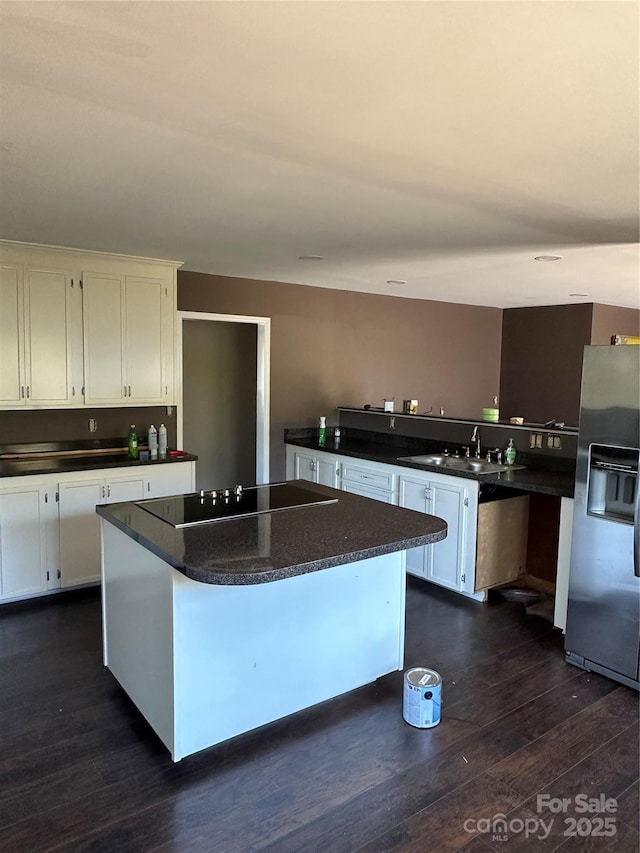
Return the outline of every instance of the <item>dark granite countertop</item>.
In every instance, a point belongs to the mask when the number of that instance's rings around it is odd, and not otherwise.
[[[301,480],[293,482],[318,492],[320,497],[337,498],[337,502],[298,508],[177,529],[131,502],[97,506],[96,510],[99,515],[191,579],[200,582],[223,585],[255,584],[274,581],[413,547],[429,544],[445,538],[448,526],[441,518],[393,506]]]
[[[408,462],[398,457],[418,454],[422,451],[416,449],[415,445],[403,445],[400,440],[395,444],[344,437],[336,444],[330,436],[324,445],[319,445],[317,437],[298,437],[287,434],[285,438],[286,443],[317,451],[321,451],[366,460],[475,480],[484,483],[504,486],[522,491],[564,497],[574,497],[574,471],[556,471],[528,466],[520,469],[492,474],[478,474],[474,472]]]
[[[0,459],[0,478],[32,475],[53,474],[77,471],[113,468],[143,466],[148,467],[160,464],[196,461],[198,457],[187,453],[180,456],[168,456],[164,459],[149,461],[134,460],[129,458],[126,453],[118,454],[89,454],[85,455],[69,455],[33,457],[26,453],[22,458]]]

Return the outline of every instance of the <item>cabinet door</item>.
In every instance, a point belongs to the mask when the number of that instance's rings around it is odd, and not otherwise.
[[[163,381],[164,330],[163,321],[163,304],[168,297],[165,283],[160,280],[127,276],[126,281],[126,298],[125,321],[126,334],[127,394],[129,403],[138,402],[142,403],[163,402],[165,398],[165,385]]]
[[[161,465],[154,465],[147,469],[147,486],[145,497],[152,498],[170,495],[185,494],[193,492],[195,488],[195,462],[181,462]]]
[[[401,476],[400,481],[400,506],[424,513],[430,512],[431,491],[429,482],[426,478]],[[427,577],[427,564],[430,553],[427,549],[434,546],[421,546],[406,550],[406,568],[409,573],[423,578]]]
[[[24,366],[24,337],[22,272],[19,266],[3,265],[0,269],[0,405],[15,407],[25,405],[26,395],[26,384]]]
[[[48,522],[46,508],[51,500],[51,506],[55,507],[55,499],[44,489],[36,486],[31,487],[4,489],[0,492],[0,595],[4,598],[18,597],[45,591],[47,587],[47,568],[46,564],[47,548],[46,536]]]
[[[338,471],[339,463],[334,459],[317,458],[315,471],[318,483],[338,489],[339,481],[339,476]]]
[[[312,482],[316,482],[316,459],[313,455],[302,452],[296,452],[294,459],[294,471],[293,475],[294,479],[304,479]]]
[[[59,489],[60,549],[61,585],[65,587],[99,580],[101,575],[100,548],[100,531],[99,518],[95,511],[96,505],[106,501],[106,491],[104,481],[100,479],[95,481],[72,481],[60,484]]]
[[[51,407],[60,407],[72,404],[72,356],[71,273],[63,270],[49,269],[27,266],[24,271],[25,350],[27,381],[26,389],[27,405],[36,404]]]
[[[136,501],[144,499],[145,495],[145,477],[138,474],[133,474],[125,478],[120,478],[108,479],[106,483],[106,503],[114,503],[126,501]]]
[[[83,273],[83,309],[85,388],[85,404],[120,404],[128,393],[124,359],[124,323],[125,281],[123,277],[105,274]]]
[[[462,545],[464,498],[464,487],[431,483],[431,499],[429,511],[432,515],[442,518],[447,522],[448,531],[445,539],[428,546],[426,572],[427,578],[439,584],[458,591],[461,586]]]

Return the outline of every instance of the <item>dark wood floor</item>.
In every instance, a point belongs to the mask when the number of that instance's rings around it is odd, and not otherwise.
[[[402,720],[402,673],[393,674],[374,684],[172,765],[169,755],[102,665],[99,596],[96,590],[0,608],[0,848],[4,853],[58,849],[78,851],[255,851],[457,851],[564,851],[638,851],[638,695],[631,690],[564,664],[561,636],[543,619],[526,615],[522,606],[501,601],[482,606],[411,579],[408,590],[406,664],[437,668],[444,680],[442,723],[432,730],[413,729]],[[537,793],[561,797],[605,795],[618,800],[614,837],[563,836],[575,806],[558,816],[547,838],[525,838],[522,821],[552,818],[551,812],[536,813]],[[511,822],[507,840],[465,831],[501,813]],[[593,813],[581,830],[596,828]]]

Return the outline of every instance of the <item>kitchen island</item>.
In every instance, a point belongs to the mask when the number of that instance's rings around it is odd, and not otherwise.
[[[440,518],[383,504],[322,486],[299,481],[291,484],[313,502],[278,511],[260,498],[273,486],[259,486],[258,510],[239,517],[180,526],[185,520],[176,502],[148,501],[98,506],[101,519],[104,661],[177,761],[190,754],[370,682],[404,665],[405,549],[428,544],[446,537],[446,525]]]

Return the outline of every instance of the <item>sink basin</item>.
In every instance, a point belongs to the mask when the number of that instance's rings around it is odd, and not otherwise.
[[[513,467],[502,463],[489,462],[489,461],[477,459],[466,460],[469,470],[479,474],[486,473],[494,473],[508,470]]]
[[[510,465],[472,458],[446,456],[443,454],[428,454],[424,455],[399,457],[397,461],[409,461],[418,464],[438,466],[444,468],[472,472],[479,475],[497,473],[512,470],[519,470],[525,467],[520,465]]]
[[[435,465],[443,465],[450,458],[442,454],[428,454],[426,455],[410,456],[397,458],[401,461],[410,461],[418,464]]]

